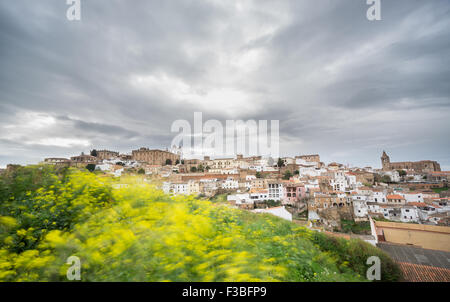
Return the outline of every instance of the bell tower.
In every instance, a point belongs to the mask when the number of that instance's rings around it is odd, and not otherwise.
[[[383,153],[381,157],[382,166],[382,170],[386,171],[389,170],[390,170],[390,159],[388,155],[387,155],[385,151],[383,151]]]

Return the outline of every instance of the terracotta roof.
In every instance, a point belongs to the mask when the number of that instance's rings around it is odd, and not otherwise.
[[[404,199],[403,196],[396,194],[392,194],[394,195],[387,195],[387,199]]]
[[[406,203],[411,206],[423,207],[427,207],[428,205],[426,203],[416,202],[408,202],[410,203]]]
[[[408,282],[450,282],[450,269],[443,268],[424,265],[415,264],[402,262],[397,262],[399,265],[403,273],[404,280]]]

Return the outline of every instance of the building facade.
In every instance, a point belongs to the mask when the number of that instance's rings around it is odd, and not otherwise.
[[[432,172],[441,171],[440,164],[435,161],[426,160],[414,162],[391,162],[389,157],[384,150],[381,157],[382,167],[383,171],[398,170],[413,170],[420,173],[428,173]]]
[[[101,160],[108,159],[118,158],[119,156],[119,152],[112,151],[108,150],[96,150],[97,155],[96,156],[97,158]]]
[[[165,165],[169,159],[172,165],[176,164],[176,162],[180,160],[180,155],[176,154],[166,151],[161,150],[144,148],[140,148],[140,149],[132,151],[132,159],[136,161],[145,162],[151,165]]]

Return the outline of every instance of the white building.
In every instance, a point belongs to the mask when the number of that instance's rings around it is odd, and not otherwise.
[[[282,184],[280,183],[273,182],[271,183],[269,182],[268,187],[268,191],[269,195],[268,197],[270,200],[279,201],[283,198],[284,194],[284,188]]]
[[[395,194],[398,194],[404,197],[407,203],[410,202],[424,202],[423,195],[422,193],[416,192],[411,192],[405,193],[399,192]]]
[[[253,210],[253,212],[260,213],[268,213],[279,217],[285,219],[289,221],[292,221],[292,214],[288,211],[286,210],[284,206],[280,206],[280,207],[271,208],[263,209],[257,209]]]
[[[229,178],[223,181],[221,187],[224,189],[238,189],[239,187],[239,181],[229,177]]]
[[[419,216],[417,208],[410,206],[403,206],[401,209],[401,219],[399,219],[403,222],[419,222]]]
[[[366,201],[362,200],[353,200],[354,213],[356,217],[367,217],[368,213],[368,207]]]
[[[386,194],[382,191],[372,191],[371,197],[371,201],[382,204],[386,204],[387,202],[387,198]]]
[[[267,189],[262,189],[260,190],[254,190],[254,191],[250,193],[250,197],[252,201],[256,202],[260,202],[267,201],[269,200],[269,196],[268,191]]]

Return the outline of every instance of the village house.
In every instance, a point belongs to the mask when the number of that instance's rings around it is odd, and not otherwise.
[[[66,158],[45,158],[43,163],[46,164],[58,166],[70,166],[71,162],[71,160]]]
[[[83,153],[80,154],[82,155],[72,157],[70,158],[71,162],[71,165],[79,167],[83,167],[89,164],[96,164],[100,161],[95,157],[90,155],[86,155]]]
[[[262,189],[267,188],[267,180],[266,180],[262,178],[255,178],[250,180],[251,184],[251,189]]]
[[[284,185],[285,189],[284,191],[283,204],[291,205],[293,206],[297,204],[301,199],[306,197],[306,190],[305,185],[301,183],[285,182]]]
[[[283,185],[281,182],[272,180],[267,182],[269,196],[268,197],[270,200],[279,201],[283,198],[284,194],[284,190]]]
[[[221,186],[223,189],[227,189],[229,190],[234,189],[238,189],[239,187],[239,181],[235,179],[232,177],[228,177],[227,179],[222,182]]]
[[[355,216],[360,218],[365,217],[367,217],[369,210],[367,203],[365,200],[353,200],[353,204],[354,212]]]
[[[268,201],[269,199],[269,194],[268,189],[251,189],[250,192],[250,197],[253,202],[261,202]]]
[[[401,195],[397,194],[390,194],[392,195],[387,195],[387,203],[391,205],[404,205],[406,202],[405,198]]]

